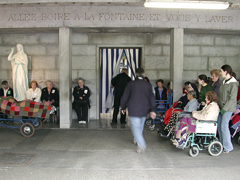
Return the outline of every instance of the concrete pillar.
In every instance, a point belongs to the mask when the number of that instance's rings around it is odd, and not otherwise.
[[[71,41],[72,31],[70,28],[66,27],[62,27],[60,28],[59,29],[59,77],[60,83],[59,81],[60,101],[60,128],[70,128],[72,123],[72,71],[72,45]]]
[[[170,79],[172,83],[173,93],[173,102],[177,101],[182,95],[183,81],[183,41],[184,31],[185,30],[176,28],[171,30],[170,43],[170,66],[171,71],[170,75]]]

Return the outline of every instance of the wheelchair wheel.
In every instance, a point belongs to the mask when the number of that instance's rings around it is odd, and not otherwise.
[[[194,146],[195,147],[190,148],[189,153],[190,156],[192,157],[196,157],[199,153],[199,149],[198,148]]]
[[[213,156],[217,156],[221,154],[223,149],[223,148],[222,144],[218,141],[213,141],[215,142],[211,142],[209,145],[208,150],[209,154]]]
[[[150,131],[154,130],[155,126],[156,125],[150,125],[149,128],[149,130],[152,130]]]
[[[35,130],[32,124],[28,123],[25,123],[21,125],[20,129],[20,133],[25,137],[30,137],[34,134]]]
[[[149,126],[153,123],[152,122],[151,118],[150,118],[146,119],[146,120],[145,124]]]
[[[238,142],[240,145],[240,135],[238,138]]]
[[[31,121],[31,123],[34,127],[36,131],[37,130],[41,128],[42,126],[42,122],[39,118],[36,122],[36,120]]]
[[[189,139],[186,143],[185,148],[189,148],[191,144],[191,141]]]

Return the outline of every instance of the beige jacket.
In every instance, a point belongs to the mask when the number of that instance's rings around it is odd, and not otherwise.
[[[201,111],[197,111],[191,115],[198,120],[214,121],[216,121],[216,119],[218,115],[219,111],[219,107],[217,103],[213,102],[212,101],[209,105],[205,105],[205,106]]]

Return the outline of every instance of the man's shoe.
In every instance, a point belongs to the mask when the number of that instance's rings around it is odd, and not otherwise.
[[[126,120],[125,122],[121,122],[122,125],[125,125],[126,124]]]
[[[86,124],[86,121],[82,121],[82,124]]]
[[[114,122],[113,122],[110,124],[113,126],[118,124]]]
[[[79,121],[79,124],[82,124],[83,121]]]

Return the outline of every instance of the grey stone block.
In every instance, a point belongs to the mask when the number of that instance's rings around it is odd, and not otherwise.
[[[47,55],[54,55],[58,56],[59,54],[59,46],[57,45],[49,45],[46,47],[47,51]]]
[[[225,62],[226,58],[224,57],[209,57],[208,70],[210,71],[214,69],[216,69],[220,70],[221,66],[225,64]]]
[[[46,87],[46,80],[40,80],[36,79],[36,80],[38,83],[39,88],[42,89]]]
[[[88,44],[88,34],[80,33],[73,33],[72,36],[72,44],[75,44],[73,45],[78,44]]]
[[[59,80],[59,70],[45,70],[45,79],[55,80]]]
[[[170,71],[160,70],[158,72],[158,79],[163,79],[165,82],[165,80],[169,80],[170,78]],[[167,84],[167,82],[166,82],[163,84]]]
[[[218,46],[240,46],[240,37],[238,36],[233,36],[227,35],[225,36],[216,36],[215,39],[215,45]]]
[[[7,60],[7,57],[5,56],[1,58],[1,66],[0,64],[1,70],[11,70],[12,69],[11,64],[11,62]]]
[[[170,69],[170,58],[167,56],[145,56],[145,69],[151,70],[150,69],[154,70],[159,69],[157,70],[161,69],[166,70]]]
[[[96,106],[97,104],[97,100],[96,102],[97,98],[97,94],[92,92],[91,91],[90,102],[91,106]]]
[[[184,81],[189,81],[193,82],[196,81],[198,76],[197,71],[183,71],[183,81],[186,82]]]
[[[28,71],[28,78],[31,80],[38,80],[36,79],[41,80],[45,80],[45,74],[44,70],[36,70],[32,71]]]
[[[170,45],[170,34],[153,34],[152,37],[152,44],[159,44]]]
[[[158,74],[157,70],[151,70],[145,69],[145,73],[146,77],[148,77],[150,81],[152,80],[156,80],[158,78]]]
[[[49,69],[54,69],[52,70],[56,69],[55,61],[55,57],[53,56],[33,56],[32,59],[32,69],[40,70]]]
[[[224,46],[220,47],[203,46],[202,48],[201,46],[201,56],[225,56],[223,57],[231,56],[229,57],[238,56],[239,54],[239,48],[235,47],[228,47]]]
[[[214,35],[207,35],[203,34],[205,35],[195,34],[185,34],[184,37],[184,45],[213,45],[214,43]]]
[[[200,56],[200,46],[184,46],[184,56]]]
[[[233,72],[235,72],[239,71],[240,67],[239,59],[240,61],[239,57],[227,57],[226,60],[226,64],[230,65],[232,68]],[[221,66],[224,65],[223,63]]]
[[[95,105],[91,106],[91,108],[89,110],[90,118],[89,116],[90,121],[92,119],[98,119],[97,115],[96,111],[97,113],[97,106],[93,106]]]
[[[0,43],[1,45],[3,43],[3,39],[1,34],[0,36]]]
[[[74,81],[75,82],[78,77],[78,70],[72,70],[72,81]]]
[[[145,48],[144,53],[145,51],[145,55],[153,55],[151,56],[157,55],[161,55],[162,51],[162,46],[152,45],[148,45],[143,48]]]
[[[8,44],[12,45],[21,44],[24,46],[26,44],[38,44],[38,39],[39,35],[37,34],[4,34],[3,36],[2,34],[3,42],[4,44]]]
[[[198,71],[197,72],[198,77],[199,75],[204,74],[208,77],[211,77],[210,71],[206,70],[201,70],[203,71],[200,70]]]
[[[9,75],[8,77],[9,74],[7,70],[1,70],[0,73],[0,78],[4,80],[7,79],[9,79]]]
[[[184,57],[183,68],[185,70],[207,70],[207,66],[208,58],[206,57]]]
[[[12,47],[15,47],[13,46],[1,45],[0,48],[0,53],[1,57],[6,56],[4,57],[8,57],[8,56],[10,53]],[[16,54],[16,49],[15,52]]]
[[[7,70],[8,78],[8,79],[12,79],[12,70]]]
[[[162,55],[165,56],[170,56],[170,46],[165,46],[164,44],[163,48],[163,52]]]
[[[72,59],[72,69],[94,69],[95,71],[96,67],[96,56],[73,56]]]
[[[35,45],[31,46],[24,46],[25,52],[28,56],[41,55],[46,55],[46,46],[40,45]]]
[[[96,77],[96,70],[78,70],[78,77],[81,77],[85,79],[86,80],[94,79],[95,81]]]
[[[120,45],[128,44],[126,45],[133,44],[145,44],[145,34],[135,34],[137,33],[132,34],[126,33],[128,34],[112,33],[103,34],[97,33],[98,34],[93,33],[95,34],[89,34],[89,44],[98,44],[113,45],[118,44],[116,45],[122,44]]]
[[[95,94],[100,92],[97,90],[96,79],[85,79],[85,85],[88,86],[91,92],[91,93],[95,93]]]
[[[40,44],[58,44],[59,42],[58,43],[59,39],[59,35],[56,33],[49,33],[47,34],[40,34],[39,36],[39,40]]]
[[[80,55],[84,56],[85,55],[87,56],[96,55],[96,46],[94,45],[73,45],[72,48],[72,55]]]

